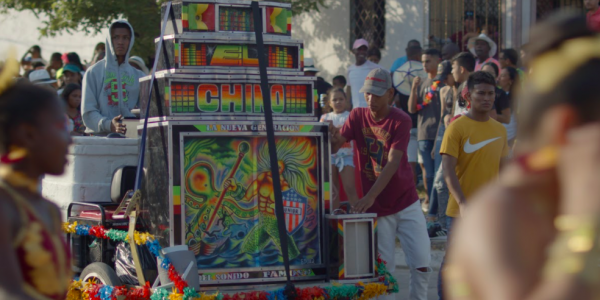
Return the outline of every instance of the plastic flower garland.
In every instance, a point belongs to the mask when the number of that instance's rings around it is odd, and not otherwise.
[[[134,231],[134,240],[137,245],[145,244],[153,255],[162,259],[161,267],[168,270],[168,274],[175,287],[170,290],[161,288],[152,291],[148,281],[141,287],[129,288],[125,286],[112,287],[92,282],[81,283],[81,280],[72,282],[67,295],[67,300],[111,300],[116,299],[139,300],[287,300],[283,287],[274,291],[241,292],[234,294],[222,294],[218,292],[213,294],[197,293],[194,289],[190,288],[177,272],[167,257],[163,257],[161,253],[162,248],[151,234]],[[379,276],[379,282],[364,283],[360,282],[354,285],[335,284],[325,287],[318,287],[296,288],[298,298],[294,300],[326,300],[343,299],[364,300],[373,298],[390,293],[398,293],[398,284],[392,275],[388,272],[384,261],[379,257],[376,264],[376,269]],[[109,239],[115,241],[129,242],[126,231],[112,229],[108,230],[101,226],[78,225],[74,223],[64,223],[62,227],[65,233],[94,236],[98,238]]]
[[[151,253],[157,258],[162,259],[161,267],[168,271],[168,277],[173,282],[175,287],[182,293],[187,286],[187,283],[175,269],[168,258],[163,256],[161,253],[162,248],[159,243],[155,240],[153,235],[146,233],[141,233],[134,230],[134,242],[138,245],[146,245]],[[109,239],[113,241],[117,241],[129,243],[128,233],[125,231],[113,229],[107,230],[101,225],[94,226],[84,225],[77,225],[77,221],[73,223],[64,223],[62,227],[63,231],[66,233],[76,234],[84,236],[92,236],[103,239]],[[103,298],[97,298],[103,300]]]
[[[435,93],[438,89],[438,87],[440,83],[440,81],[434,81],[430,88],[428,92],[426,93],[425,98],[422,104],[417,104],[417,111],[419,111],[421,110],[430,104],[435,94]]]

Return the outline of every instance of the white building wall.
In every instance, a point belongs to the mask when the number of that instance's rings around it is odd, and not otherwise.
[[[423,48],[429,43],[426,39],[428,35],[429,20],[428,19],[428,1],[424,0],[388,0],[386,4],[386,47],[382,53],[382,58],[381,65],[389,69],[394,61],[398,58],[407,55],[405,51],[408,41],[415,39],[421,42]]]
[[[94,36],[89,36],[82,32],[76,32],[72,34],[65,33],[54,37],[41,37],[38,28],[44,27],[43,19],[38,19],[31,11],[25,11],[19,12],[15,10],[9,10],[8,14],[0,14],[0,46],[0,60],[4,59],[8,48],[14,46],[17,50],[18,59],[32,46],[38,44],[42,49],[42,57],[48,61],[53,52],[63,53],[68,52],[76,52],[83,61],[91,61],[95,45],[100,42],[104,42],[108,34],[108,30],[104,30],[101,34]]]
[[[347,67],[355,61],[350,49],[350,0],[328,0],[328,9],[323,9],[318,13],[305,13],[299,16],[295,16],[292,21],[292,35],[294,39],[304,40],[304,56],[314,58],[316,65],[321,71],[318,75],[323,77],[330,82],[335,75],[346,75]],[[428,1],[420,0],[388,0],[386,4],[386,42],[385,47],[382,51],[382,59],[380,63],[384,68],[390,68],[394,60],[404,55],[407,42],[412,39],[417,39],[423,43],[423,38],[427,36],[424,30],[428,24],[424,17],[424,7]]]

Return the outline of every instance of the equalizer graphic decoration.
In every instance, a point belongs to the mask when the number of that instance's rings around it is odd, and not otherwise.
[[[251,8],[227,7],[220,7],[219,12],[219,27],[220,31],[229,31],[250,32],[254,32],[254,20]]]
[[[258,51],[256,45],[240,44],[193,43],[187,43],[183,42],[181,47],[182,51],[181,62],[182,66],[212,66],[229,67],[233,66],[248,67],[258,67]],[[298,46],[291,46],[266,45],[267,52],[268,68],[298,69],[299,57],[302,51]]]

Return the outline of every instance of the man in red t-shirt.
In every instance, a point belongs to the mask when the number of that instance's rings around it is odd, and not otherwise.
[[[428,278],[431,272],[430,266],[430,242],[426,227],[426,223],[416,191],[411,168],[406,153],[410,137],[412,121],[408,115],[399,109],[390,107],[388,103],[395,96],[390,73],[386,70],[380,68],[370,71],[360,92],[364,93],[368,108],[354,108],[340,131],[331,126],[333,154],[347,141],[354,140],[359,151],[358,164],[363,190],[366,194],[362,199],[350,204],[354,212],[378,213],[378,250],[382,259],[388,262],[387,266],[390,272],[394,271],[396,265],[395,258],[395,250],[396,244],[394,236],[398,237],[406,254],[406,259],[411,275],[409,291],[409,299],[427,299]],[[395,298],[391,295],[384,297]]]
[[[592,30],[598,32],[600,32],[600,4],[598,0],[584,0],[583,2],[585,7],[588,12],[587,13],[587,19],[588,27]]]

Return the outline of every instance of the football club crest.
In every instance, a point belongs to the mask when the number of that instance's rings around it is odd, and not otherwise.
[[[291,234],[298,228],[301,226],[304,220],[305,216],[307,201],[308,198],[303,196],[299,194],[292,188],[282,192],[286,226],[287,231]]]

